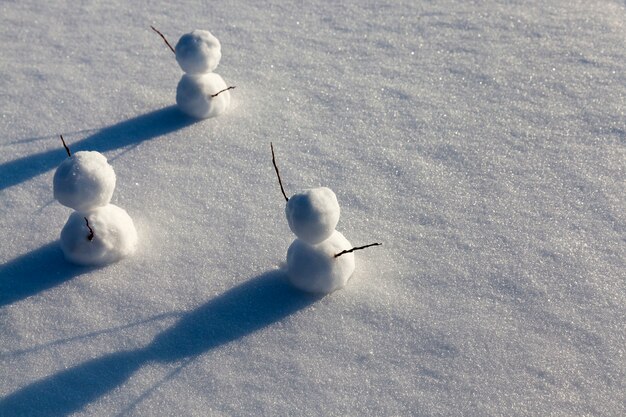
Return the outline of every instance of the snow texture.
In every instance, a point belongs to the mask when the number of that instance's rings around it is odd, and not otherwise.
[[[294,234],[300,239],[310,244],[318,244],[332,235],[339,220],[340,216],[340,207],[335,193],[327,187],[318,187],[306,190],[290,197],[285,206],[285,212],[289,227]]]
[[[287,253],[287,272],[290,282],[297,288],[307,292],[325,294],[330,293],[345,286],[355,269],[354,253],[346,253],[338,257],[334,257],[341,252],[352,248],[349,241],[338,231],[334,231],[330,237],[320,243],[312,245],[300,239],[296,239],[290,246]]]
[[[96,208],[87,212],[72,212],[61,232],[60,239],[60,244],[66,259],[78,265],[93,266],[100,266],[116,262],[134,253],[136,249],[138,239],[136,230],[132,220],[125,210],[112,204]]]
[[[79,151],[64,160],[56,170],[53,180],[53,195],[61,204],[79,211],[87,211],[94,208],[107,205],[111,200],[116,185],[116,176],[112,166],[108,164],[106,157],[97,151]]]
[[[546,0],[241,1],[21,1],[0,1],[0,416],[595,416],[626,416],[626,198],[626,5],[623,0]],[[66,155],[58,140],[61,133],[73,151],[97,150],[107,157],[119,179],[112,201],[130,213],[141,240],[134,256],[101,268],[84,268],[65,261],[58,237],[70,211],[52,199],[52,175]],[[322,297],[295,290],[280,266],[293,239],[271,161],[270,142],[280,150],[280,171],[288,191],[301,184],[330,187],[341,200],[341,217],[337,227],[354,245],[383,241],[384,246],[354,252],[356,268],[345,288]],[[182,70],[149,25],[169,34],[208,27],[227,48],[217,70],[237,85],[229,110],[216,118],[200,120],[182,114],[172,94]]]
[[[214,117],[224,112],[230,104],[231,98],[230,91],[219,92],[227,88],[227,86],[221,76],[215,73],[207,73],[205,74],[184,74],[178,84],[176,94],[176,101],[181,110],[188,115],[200,119],[209,118]],[[216,97],[211,97],[218,93]]]
[[[201,74],[214,71],[221,59],[221,46],[219,40],[208,31],[204,30],[195,30],[182,36],[176,45],[175,50],[176,59],[183,71],[189,74]]]

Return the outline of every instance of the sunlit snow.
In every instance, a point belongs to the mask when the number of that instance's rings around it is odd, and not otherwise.
[[[0,3],[0,416],[52,415],[109,416],[433,416],[626,415],[626,3],[615,0],[441,0],[266,2],[26,1]],[[131,256],[105,267],[80,267],[65,261],[58,237],[71,211],[53,197],[53,172],[67,157],[58,136],[62,134],[73,151],[98,151],[106,157],[118,176],[111,202],[127,211],[137,228],[137,251]],[[287,249],[295,238],[285,218],[285,202],[272,165],[270,142],[277,148],[284,187],[290,193],[322,186],[334,190],[342,211],[336,227],[354,246],[380,241],[385,245],[353,253],[356,268],[345,287],[325,296],[307,294],[291,286],[285,271]],[[184,115],[176,104],[176,87],[182,72],[173,54],[149,26],[156,27],[173,42],[194,29],[208,30],[220,40],[222,56],[217,70],[230,87],[230,103],[218,117],[201,120]]]

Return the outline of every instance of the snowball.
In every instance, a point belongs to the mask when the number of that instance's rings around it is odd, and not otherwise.
[[[345,286],[353,272],[355,267],[354,253],[347,253],[335,258],[336,253],[352,248],[350,243],[339,231],[335,231],[330,237],[319,244],[311,245],[298,238],[290,245],[287,254],[287,272],[290,282],[297,288],[307,292],[320,293],[329,293]]]
[[[327,187],[318,187],[301,192],[292,196],[288,201],[285,208],[286,217],[290,228],[297,237],[308,243],[313,244],[319,243],[330,236],[333,232],[338,222],[340,215],[340,208],[335,193]]]
[[[63,161],[56,170],[53,180],[53,195],[61,204],[79,211],[87,211],[94,208],[107,205],[110,201],[115,187],[116,179],[115,173],[105,157],[100,153],[95,151],[81,151],[75,153]]]
[[[210,96],[227,88],[226,84],[220,75],[212,73],[194,75],[184,74],[177,86],[176,101],[181,110],[192,117],[203,118],[215,117],[225,111],[230,104],[231,97],[229,91],[224,91],[215,97]]]
[[[115,262],[133,253],[137,245],[137,233],[132,220],[125,210],[112,204],[101,207],[86,212],[73,212],[66,223],[61,232],[60,241],[61,247],[67,260],[80,265],[103,265]],[[89,225],[94,233],[93,240],[89,240],[90,231],[85,221],[85,217],[89,220]]]
[[[194,74],[207,73],[213,71],[218,65],[221,58],[221,46],[219,40],[209,32],[204,30],[195,30],[190,33],[183,35],[179,40],[175,48],[176,59],[183,70],[189,74]]]

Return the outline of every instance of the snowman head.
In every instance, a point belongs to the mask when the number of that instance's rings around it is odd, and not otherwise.
[[[176,60],[184,71],[189,74],[198,74],[212,72],[218,65],[221,58],[221,46],[219,40],[208,31],[202,30],[195,30],[190,33],[183,35],[179,40],[175,48]]]
[[[285,211],[288,223],[290,228],[295,235],[302,240],[310,244],[316,244],[323,241],[332,235],[338,222],[340,215],[340,208],[335,193],[330,189],[326,187],[318,187],[303,191],[292,196],[286,203]]]
[[[64,160],[56,170],[53,180],[53,195],[61,204],[82,212],[106,205],[110,202],[116,183],[116,176],[112,166],[108,164],[106,157],[97,151],[81,151],[73,154]]]

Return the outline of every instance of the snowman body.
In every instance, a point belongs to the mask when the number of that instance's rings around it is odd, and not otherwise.
[[[106,205],[94,208],[86,212],[73,211],[61,232],[60,243],[65,256],[69,261],[79,265],[98,266],[109,264],[118,261],[134,252],[137,244],[137,234],[132,220],[125,210],[113,204]],[[89,239],[92,230],[94,231],[93,237]],[[88,219],[89,227],[85,220]]]
[[[228,87],[220,75],[213,73],[207,73],[205,74],[184,74],[178,84],[176,95],[176,101],[180,109],[186,114],[199,119],[209,118],[214,117],[222,113],[229,107],[231,98],[229,91],[223,91]],[[214,94],[219,91],[223,92],[214,97],[210,97]]]

